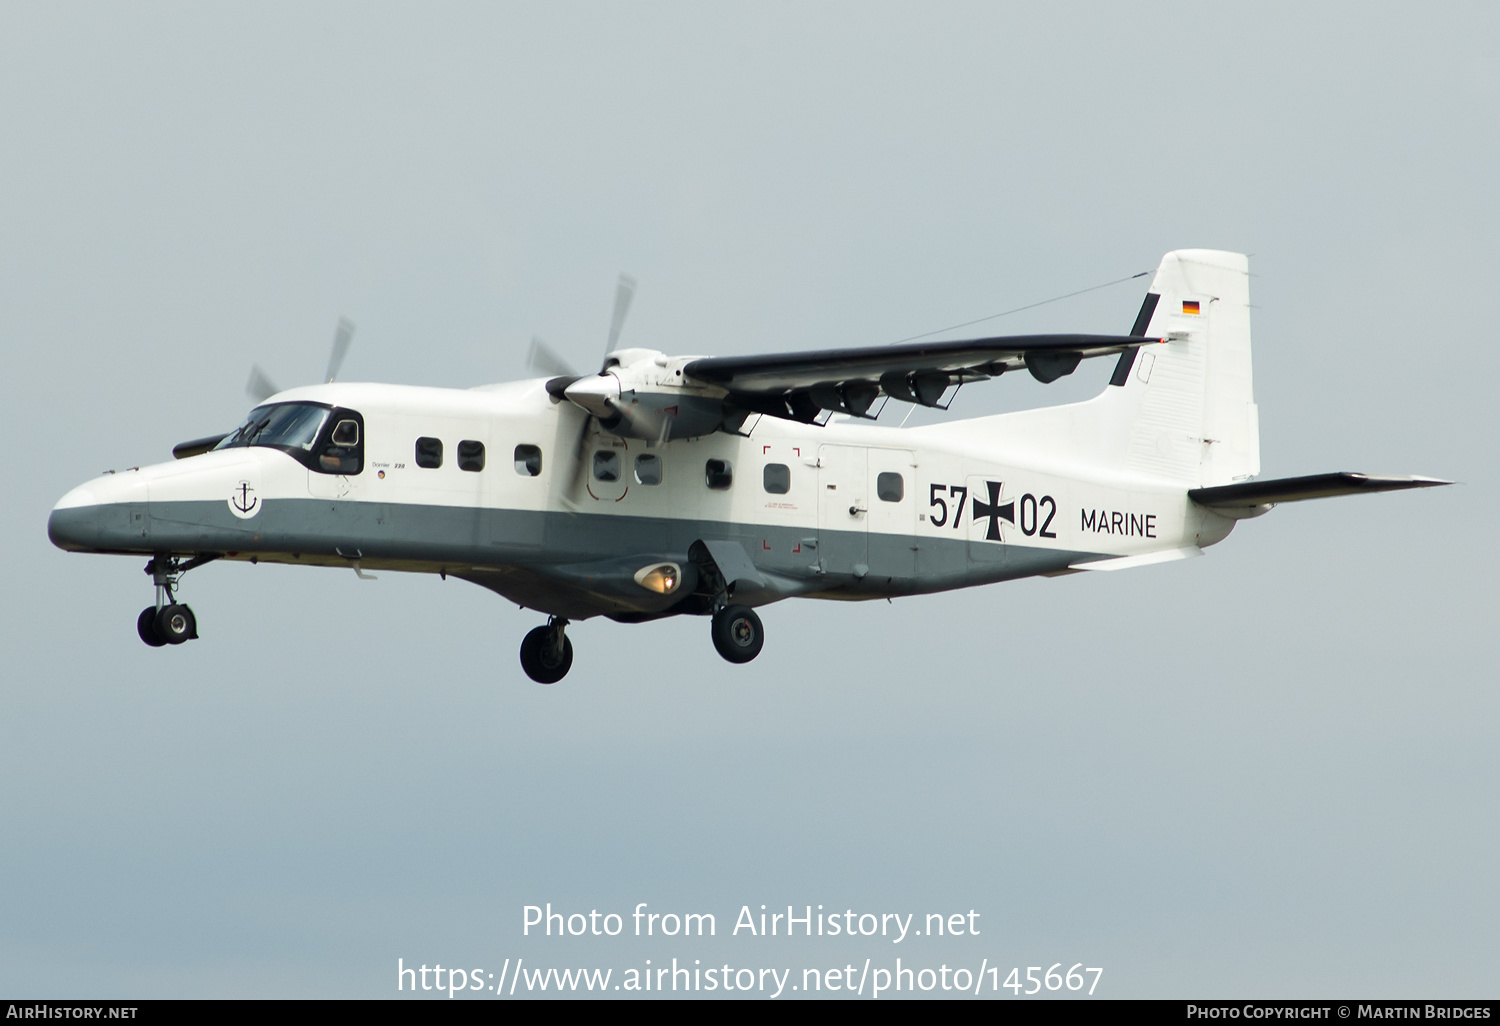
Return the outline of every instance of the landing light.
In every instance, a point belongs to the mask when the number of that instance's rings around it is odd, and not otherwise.
[[[678,587],[681,580],[681,569],[676,563],[662,563],[643,568],[634,574],[635,581],[643,587],[659,594],[672,594]]]

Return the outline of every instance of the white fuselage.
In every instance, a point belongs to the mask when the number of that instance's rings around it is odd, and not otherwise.
[[[661,597],[605,580],[655,558],[687,562],[694,541],[738,544],[761,579],[743,593],[749,605],[796,595],[865,598],[926,592],[1071,569],[1102,561],[1192,553],[1225,537],[1233,522],[1190,503],[1186,483],[1135,469],[1092,462],[1049,430],[1039,446],[1035,421],[1069,406],[909,429],[885,428],[839,418],[823,427],[752,416],[739,436],[721,432],[654,445],[602,432],[576,405],[556,400],[535,380],[464,390],[369,384],[331,384],[282,392],[269,402],[312,402],[357,412],[363,419],[362,464],[357,474],[324,473],[275,448],[231,448],[98,478],[63,497],[53,515],[52,538],[69,549],[190,555],[221,552],[229,558],[449,573],[476,581],[533,608],[577,616],[670,610]],[[418,465],[418,439],[439,441],[441,465]]]

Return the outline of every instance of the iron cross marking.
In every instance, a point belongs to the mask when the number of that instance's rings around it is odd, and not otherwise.
[[[986,481],[989,502],[984,502],[976,496],[972,504],[973,519],[989,518],[985,538],[994,541],[1002,541],[998,521],[1003,518],[1014,525],[1014,500],[1010,500],[1003,505],[1000,504],[1000,493],[1004,482]]]

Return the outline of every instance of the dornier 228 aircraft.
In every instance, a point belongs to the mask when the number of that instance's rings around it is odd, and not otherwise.
[[[67,551],[148,555],[157,598],[137,619],[147,645],[177,644],[197,636],[195,615],[175,594],[182,573],[213,560],[238,560],[444,574],[476,583],[547,617],[520,645],[523,670],[541,684],[559,681],[573,662],[567,623],[602,615],[627,624],[686,613],[710,617],[713,644],[729,662],[746,663],[760,652],[765,635],[754,608],[792,597],[863,599],[913,595],[1033,576],[1128,568],[1194,556],[1277,503],[1449,483],[1433,479],[1340,473],[1262,481],[1252,382],[1247,258],[1228,252],[1184,249],[1163,258],[1129,335],[1032,335],[739,357],[677,357],[639,348],[611,349],[601,370],[467,389],[331,383],[349,336],[342,324],[329,383],[270,395],[232,434],[179,444],[175,461],[99,477],[64,495],[49,516],[49,538]],[[1090,401],[903,429],[869,422],[877,399],[936,407],[953,387],[1022,368],[1048,383],[1101,356],[1117,360],[1107,387]],[[623,279],[610,339],[617,339],[631,292]]]

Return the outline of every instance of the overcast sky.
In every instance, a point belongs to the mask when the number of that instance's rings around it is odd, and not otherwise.
[[[855,964],[1104,966],[1100,996],[1493,996],[1500,927],[1494,506],[1500,68],[1494,5],[909,4],[29,4],[0,0],[0,423],[10,444],[0,531],[0,996],[390,996],[405,964],[643,967],[645,959],[797,968]],[[755,663],[732,668],[713,652],[705,619],[575,625],[573,674],[550,689],[522,677],[515,650],[538,617],[458,580],[217,564],[186,578],[203,639],[175,650],[146,649],[133,627],[152,593],[140,559],[62,554],[46,541],[46,513],[64,492],[103,470],[166,460],[175,442],[229,429],[249,407],[242,384],[255,361],[284,387],[318,379],[339,315],[359,324],[343,378],[463,387],[518,376],[533,333],[585,366],[602,354],[616,274],[641,281],[622,341],[678,353],[732,354],[886,342],[1148,270],[1182,246],[1249,252],[1264,477],[1347,469],[1453,477],[1462,487],[1289,506],[1243,525],[1205,559],[872,604],[789,602],[762,610],[769,640]],[[885,913],[979,911],[979,937],[779,943],[726,936],[742,904]],[[720,935],[705,941],[523,939],[521,906],[548,902],[562,910],[714,912]],[[980,331],[1125,331],[1145,279],[985,324]],[[1090,367],[1048,389],[1015,377],[964,391],[953,416],[1076,398],[1104,383]]]

